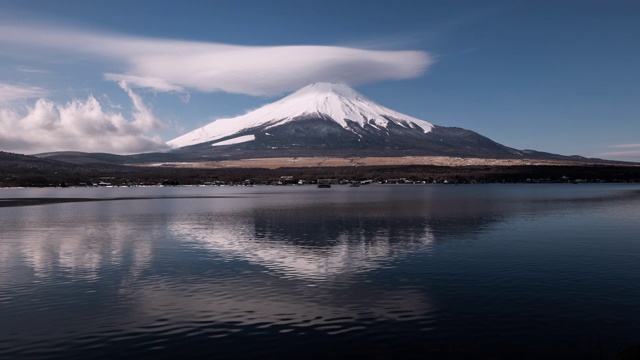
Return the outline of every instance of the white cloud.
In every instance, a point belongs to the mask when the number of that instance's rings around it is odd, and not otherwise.
[[[22,100],[35,98],[42,97],[47,95],[48,91],[42,88],[33,86],[19,85],[13,85],[4,83],[0,83],[0,104],[7,104]]]
[[[140,97],[130,89],[123,81],[120,86],[129,96],[133,104],[133,119],[129,120],[119,113],[105,111],[97,99],[90,95],[85,101],[76,99],[64,104],[58,104],[43,98],[38,99],[33,106],[21,112],[13,108],[0,108],[0,150],[29,153],[71,150],[93,152],[134,153],[167,149],[167,145],[153,132],[163,126],[146,106]]]
[[[275,95],[294,90],[317,81],[337,81],[355,85],[393,79],[405,79],[421,76],[433,61],[432,57],[424,51],[384,51],[332,46],[243,46],[201,42],[143,38],[120,35],[92,33],[84,31],[21,25],[0,25],[0,43],[23,47],[34,47],[88,54],[101,57],[109,57],[121,63],[122,71],[104,73],[107,80],[125,81],[133,86],[148,88],[164,92],[194,90],[206,92],[220,91],[253,95]]]

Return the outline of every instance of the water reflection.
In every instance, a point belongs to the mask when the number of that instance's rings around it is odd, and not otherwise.
[[[559,187],[529,187],[525,193],[518,188],[467,187],[451,188],[418,187],[407,191],[397,191],[392,188],[379,188],[367,193],[332,193],[325,197],[314,194],[293,192],[282,199],[282,194],[260,193],[239,198],[212,198],[210,193],[200,199],[186,193],[184,199],[159,199],[157,194],[149,199],[23,207],[16,210],[3,209],[2,232],[0,236],[0,272],[0,285],[16,280],[8,269],[28,266],[34,276],[43,277],[59,272],[75,278],[95,279],[101,270],[124,265],[133,275],[150,266],[156,242],[170,236],[186,244],[218,254],[230,259],[241,259],[287,276],[316,281],[329,279],[340,274],[363,272],[387,266],[411,253],[424,253],[429,251],[435,242],[462,236],[471,237],[490,230],[496,224],[517,216],[530,216],[568,212],[592,211],[599,206],[618,211],[616,218],[637,218],[637,213],[631,208],[610,205],[634,204],[640,196],[639,190],[612,191],[602,187],[572,192]],[[149,214],[164,208],[166,213]]]
[[[291,333],[295,341],[313,339],[309,334],[368,345],[373,341],[397,346],[390,351],[404,348],[406,338],[421,346],[426,337],[464,343],[476,342],[496,347],[508,342],[527,347],[527,336],[549,334],[548,324],[554,323],[562,335],[590,324],[591,315],[603,308],[597,297],[624,308],[629,315],[637,290],[626,285],[637,281],[633,253],[637,247],[638,192],[584,191],[567,192],[561,187],[494,188],[452,187],[374,187],[323,193],[311,189],[267,190],[235,197],[156,198],[73,203],[0,209],[0,324],[0,358],[38,357],[85,358],[95,349],[116,348],[134,358],[150,349],[174,348],[177,354],[224,354],[225,349],[264,358],[257,345],[261,340],[264,349]],[[621,314],[610,313],[610,334],[638,334]]]
[[[167,309],[174,309],[181,318],[208,324],[207,333],[228,335],[233,328],[252,327],[255,334],[274,328],[284,332],[301,333],[311,331],[332,334],[365,331],[379,322],[415,322],[425,328],[431,326],[434,307],[423,282],[410,281],[390,287],[380,286],[380,279],[369,273],[375,270],[386,271],[395,266],[394,262],[410,254],[428,251],[434,239],[422,217],[381,217],[374,210],[370,216],[349,206],[330,204],[301,204],[293,208],[261,205],[235,211],[200,213],[175,218],[167,225],[171,235],[191,252],[197,249],[206,253],[204,263],[211,265],[196,276],[185,275],[163,282],[162,287],[148,282],[137,294],[138,312],[152,319],[167,314]]]
[[[178,238],[231,259],[242,259],[283,274],[308,280],[326,280],[341,274],[360,272],[378,268],[412,251],[427,251],[434,239],[424,219],[372,218],[361,213],[346,213],[338,208],[326,209],[321,206],[308,208],[255,210],[250,212],[212,218],[210,214],[199,214],[186,221],[170,223],[169,228]]]
[[[62,221],[46,224],[46,230],[30,224],[14,223],[11,229],[7,229],[0,238],[0,286],[17,282],[14,270],[27,266],[30,271],[26,274],[22,268],[21,274],[38,278],[64,276],[73,279],[96,280],[103,270],[116,267],[128,269],[130,275],[135,276],[151,262],[153,251],[153,234],[140,229],[130,222],[112,221],[104,223],[82,223]]]

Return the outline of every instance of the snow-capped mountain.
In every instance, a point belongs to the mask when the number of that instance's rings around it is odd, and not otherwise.
[[[174,147],[182,147],[207,142],[212,142],[254,129],[266,130],[292,122],[307,119],[312,117],[330,119],[346,130],[358,134],[358,129],[368,125],[377,129],[388,129],[390,123],[412,129],[420,129],[424,133],[430,132],[434,125],[429,123],[392,110],[373,102],[346,85],[337,83],[315,83],[301,89],[290,95],[280,100],[238,117],[217,120],[207,125],[172,140],[167,143]],[[253,140],[250,134],[237,138],[238,142],[243,142]],[[225,145],[232,144],[234,139],[230,139],[222,143],[213,143],[213,145]]]
[[[184,158],[197,159],[295,156],[403,156],[408,155],[501,158],[539,157],[540,153],[513,149],[502,145],[472,131],[454,127],[442,127],[395,111],[378,104],[344,84],[332,83],[313,83],[279,100],[237,117],[218,120],[167,142],[176,149],[172,152]]]

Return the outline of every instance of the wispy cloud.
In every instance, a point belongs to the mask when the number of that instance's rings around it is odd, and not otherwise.
[[[216,43],[143,38],[131,36],[87,32],[67,29],[5,24],[0,26],[0,43],[23,47],[45,48],[112,58],[121,64],[121,71],[106,71],[104,75],[107,80],[125,81],[133,86],[147,88],[162,92],[195,90],[206,92],[220,91],[253,95],[275,95],[294,90],[313,82],[324,81],[339,81],[354,85],[393,79],[405,79],[421,76],[434,60],[426,51],[389,51],[333,46],[300,45],[296,46],[242,46]]]
[[[13,108],[0,108],[0,147],[5,151],[32,153],[68,150],[95,152],[134,153],[167,149],[167,145],[153,132],[163,126],[153,115],[137,94],[131,90],[127,84],[123,82],[119,85],[127,93],[133,104],[132,119],[128,119],[120,113],[105,111],[97,99],[90,95],[86,100],[73,100],[65,104],[59,104],[43,98],[38,99],[32,107],[27,107],[26,111],[20,111]]]
[[[617,149],[613,151],[609,151],[596,154],[593,156],[604,158],[618,159],[632,161],[640,161],[640,144],[620,144],[608,146],[608,148]]]
[[[45,96],[49,93],[46,89],[39,87],[24,85],[15,85],[4,83],[0,83],[0,105],[4,105],[18,101],[27,99],[31,99]]]
[[[624,148],[633,149],[639,149],[640,151],[640,144],[621,144],[619,145],[613,145],[609,147],[614,148],[621,148],[626,149]]]
[[[50,73],[50,71],[46,70],[28,67],[20,65],[15,66],[16,71],[17,70],[24,73],[42,73],[40,74]]]
[[[602,158],[617,159],[623,159],[631,161],[640,161],[640,149],[636,150],[622,151],[607,152],[595,154],[594,157]]]

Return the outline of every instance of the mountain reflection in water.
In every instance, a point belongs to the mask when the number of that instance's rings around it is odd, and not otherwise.
[[[426,252],[433,239],[426,221],[420,218],[413,219],[369,218],[364,214],[342,213],[320,207],[287,210],[267,210],[214,218],[207,214],[196,217],[187,222],[171,223],[169,228],[177,238],[192,241],[195,245],[218,253],[229,258],[242,259],[271,270],[310,281],[328,280],[334,276],[375,269],[412,251]]]

